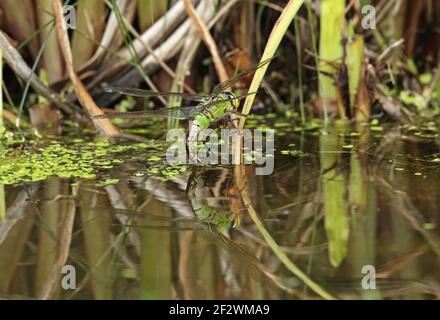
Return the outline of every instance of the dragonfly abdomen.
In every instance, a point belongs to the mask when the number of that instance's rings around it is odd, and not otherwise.
[[[218,104],[214,104],[208,107],[196,114],[193,118],[192,124],[189,129],[188,140],[188,144],[194,145],[197,140],[199,130],[209,128],[213,123],[218,121],[224,118],[227,114],[233,107],[230,101],[224,101],[223,97],[225,96],[221,95],[217,98],[220,100]]]
[[[210,125],[212,120],[206,115],[203,113],[201,113],[195,116],[192,124],[200,129],[205,129],[209,128]]]

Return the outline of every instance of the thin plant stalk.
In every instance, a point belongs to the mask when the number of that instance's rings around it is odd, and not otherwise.
[[[317,43],[315,30],[313,18],[314,17],[312,11],[311,4],[311,0],[308,0],[307,2],[306,0],[307,16],[309,26],[312,45],[313,55],[315,59],[315,64],[318,80],[319,78],[320,71],[319,66],[319,55],[317,47]],[[326,127],[328,123],[328,112],[327,107],[324,103],[323,105],[324,127]]]
[[[223,82],[229,79],[224,65],[221,59],[218,48],[204,21],[200,17],[196,10],[192,4],[189,0],[184,0],[185,8],[193,23],[196,27],[209,50],[212,56],[213,60],[220,82]]]
[[[248,189],[248,183],[243,166],[237,166],[234,171],[235,179],[238,190],[240,190],[240,196],[248,212],[256,227],[268,245],[285,267],[321,297],[327,300],[334,300],[335,298],[321,286],[309,277],[297,266],[290,259],[280,247],[275,240],[270,234],[259,217],[258,214],[254,208]]]
[[[288,29],[293,19],[305,0],[290,0],[284,9],[274,26],[268,40],[262,56],[260,60],[261,62],[274,57],[277,49],[281,41]],[[257,92],[269,64],[267,64],[256,70],[248,92]],[[255,98],[255,94],[251,94],[245,100],[242,113],[246,115],[250,112],[253,102]],[[244,128],[245,118],[241,118],[239,125],[240,129]]]
[[[45,33],[44,39],[38,52],[28,78],[21,98],[17,116],[16,127],[20,134],[22,134],[21,129],[21,124],[20,122],[23,111],[26,101],[27,96],[31,85],[32,77],[34,76],[35,72],[49,40],[54,28],[52,24],[49,30],[46,34]]]
[[[301,121],[304,126],[305,122],[304,100],[303,95],[303,86],[302,65],[302,60],[301,41],[299,23],[298,19],[295,19],[294,23],[295,31],[296,48],[297,54],[297,67],[299,90],[298,95],[299,93],[299,97]]]
[[[148,85],[149,85],[151,89],[157,91],[156,87],[147,74],[142,66],[140,58],[132,42],[128,42],[127,36],[129,33],[126,22],[115,0],[111,0],[112,10],[114,11],[120,30],[123,35],[124,42],[128,51],[131,55],[132,59],[131,63],[143,78]],[[159,97],[159,100],[167,107],[167,101],[163,97]]]

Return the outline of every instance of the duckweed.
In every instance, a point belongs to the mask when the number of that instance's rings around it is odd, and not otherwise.
[[[305,153],[301,150],[292,150],[284,149],[286,150],[282,150],[279,152],[283,155],[290,155],[296,157],[301,157],[305,156]]]
[[[112,178],[114,179],[110,178],[108,179],[104,179],[106,180],[96,183],[97,188],[98,187],[103,187],[105,186],[117,184],[120,180],[121,179]]]
[[[424,223],[423,226],[424,229],[427,230],[434,230],[436,228],[435,225],[436,224],[430,223]]]
[[[143,152],[153,149],[160,149],[161,145],[157,143],[112,144],[107,140],[89,141],[87,142],[83,139],[76,138],[69,141],[54,140],[46,141],[44,146],[39,147],[35,141],[29,141],[28,145],[33,148],[6,149],[0,155],[0,184],[10,185],[30,181],[40,181],[52,176],[63,178],[95,179],[97,170],[110,169],[125,162],[124,153],[128,152],[131,154],[138,152]]]
[[[150,161],[158,161],[162,160],[162,158],[158,156],[152,156],[147,159]]]

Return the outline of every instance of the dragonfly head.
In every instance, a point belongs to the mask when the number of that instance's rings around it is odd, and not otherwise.
[[[225,96],[226,94],[226,99],[230,99],[231,106],[236,110],[239,108],[240,102],[236,95],[234,93],[230,92],[224,92]]]

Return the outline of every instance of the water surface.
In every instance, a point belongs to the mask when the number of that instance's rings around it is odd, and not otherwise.
[[[151,155],[140,152],[109,168],[96,170],[96,179],[51,177],[37,182],[23,182],[4,186],[7,217],[0,226],[0,294],[1,298],[105,299],[321,299],[286,268],[262,236],[241,200],[241,192],[235,183],[234,166],[189,166],[185,169],[174,167],[164,180],[164,167],[152,170]],[[312,279],[334,296],[344,299],[431,299],[440,297],[440,248],[439,227],[440,153],[436,134],[408,127],[384,128],[333,129],[325,134],[313,130],[297,132],[283,129],[279,124],[276,139],[275,169],[272,175],[256,176],[254,165],[246,166],[246,190],[251,196],[253,205],[267,230],[290,259]],[[74,269],[64,269],[68,273],[75,272],[75,289],[62,289],[64,261]],[[361,286],[366,273],[365,265],[375,267],[375,288]]]

